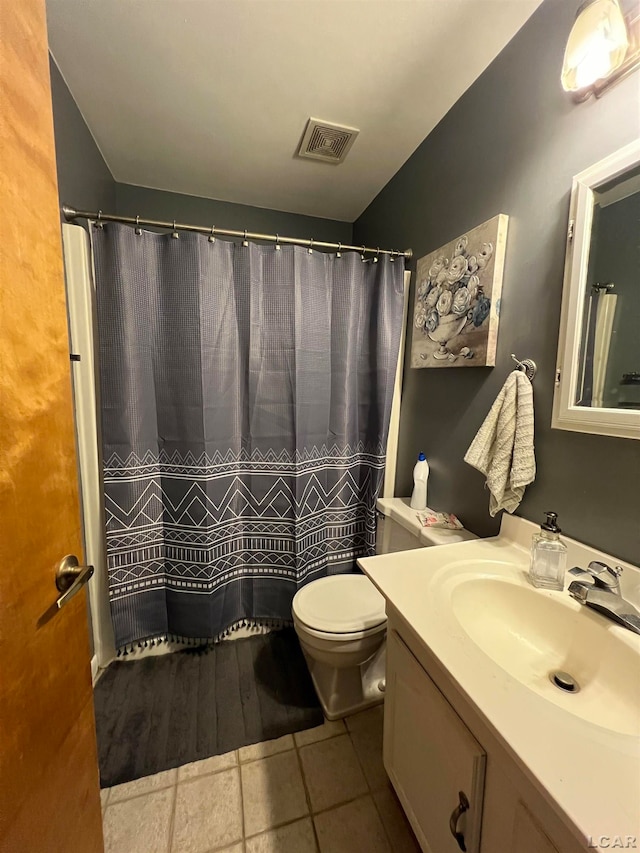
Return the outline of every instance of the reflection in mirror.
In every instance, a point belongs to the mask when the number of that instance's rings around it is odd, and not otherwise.
[[[589,258],[580,346],[579,370],[574,403],[582,407],[640,410],[640,165],[616,179],[594,189]]]

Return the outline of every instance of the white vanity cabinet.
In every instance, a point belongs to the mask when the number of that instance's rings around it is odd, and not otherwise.
[[[485,752],[395,631],[390,631],[387,642],[387,690],[385,700],[384,764],[423,849],[427,853],[448,853],[466,849],[470,853],[478,853],[486,757]]]
[[[472,853],[577,853],[585,848],[568,834],[549,805],[522,775],[520,770],[501,753],[480,720],[473,720],[465,707],[463,716],[445,696],[398,631],[399,623],[390,621],[387,642],[387,668],[384,733],[384,765],[423,850],[427,853],[457,853],[460,849]],[[469,807],[457,816],[461,791]],[[453,832],[462,833],[458,841]]]
[[[638,846],[640,839],[640,682],[636,677],[640,660],[640,637],[579,604],[566,592],[536,589],[528,582],[529,547],[536,524],[504,513],[499,537],[364,558],[358,563],[386,600],[387,632],[384,763],[424,853],[457,853],[461,843],[473,853],[586,853]],[[565,537],[569,565],[586,566],[593,560],[615,566],[616,558]],[[623,595],[640,606],[640,568],[626,563]],[[551,676],[562,669],[576,677],[581,689],[570,694],[559,690]],[[454,815],[452,835],[448,823],[459,802],[460,791],[469,805],[464,814]]]

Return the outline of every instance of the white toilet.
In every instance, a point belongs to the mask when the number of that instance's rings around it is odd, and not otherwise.
[[[307,662],[312,679],[326,718],[333,721],[382,702],[384,698],[385,678],[386,621],[385,600],[366,576],[361,574],[338,574],[318,579],[301,588],[294,597],[292,606],[294,626]],[[382,499],[377,504],[385,515],[379,515],[376,551],[380,554],[450,543],[476,537],[467,531],[421,530],[406,499]]]
[[[361,574],[340,574],[325,577],[310,583],[297,592],[292,605],[294,625],[326,718],[335,720],[382,702],[384,697],[386,617],[384,599],[367,577]],[[377,553],[423,547],[420,539],[389,518],[380,518],[378,525]]]
[[[359,574],[344,574],[325,577],[312,582],[298,591],[293,600],[293,622],[326,718],[334,720],[378,703],[383,700],[385,665],[383,650],[386,631],[385,601],[368,578]]]

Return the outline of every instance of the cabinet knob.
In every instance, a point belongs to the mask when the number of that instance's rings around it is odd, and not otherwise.
[[[466,848],[464,834],[458,830],[458,822],[460,818],[470,807],[469,801],[464,792],[460,791],[459,794],[459,802],[452,812],[449,821],[449,827],[452,835],[457,842],[461,850],[466,852]]]

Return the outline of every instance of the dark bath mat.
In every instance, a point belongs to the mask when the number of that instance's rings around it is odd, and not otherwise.
[[[114,661],[97,682],[94,693],[101,787],[109,787],[258,742],[271,739],[322,724],[323,716],[294,629],[289,628],[250,638],[220,642],[205,651],[188,649],[172,654],[144,658],[133,662]]]

